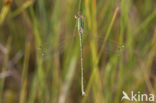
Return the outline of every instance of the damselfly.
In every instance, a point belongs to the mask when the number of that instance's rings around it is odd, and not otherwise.
[[[101,50],[100,49],[100,48],[102,45],[106,45],[105,46],[105,49],[103,50],[103,54],[109,54],[106,56],[110,56],[115,54],[120,55],[124,49],[125,47],[125,45],[118,42],[116,38],[108,39],[106,43],[105,41],[105,44],[102,43],[104,42],[104,38],[105,36],[103,35],[92,38],[91,35],[85,35],[84,32],[83,19],[82,21],[83,17],[82,15],[76,15],[75,17],[77,21],[77,23],[78,33],[75,34],[79,34],[80,40],[80,45],[81,61],[81,87],[82,95],[85,95],[84,86],[84,81],[83,83],[84,75],[83,77],[84,65],[83,67],[84,63],[83,50],[84,48],[86,53],[87,50],[89,54],[90,50],[89,47],[90,46],[86,44],[88,44],[92,41],[94,40],[97,45],[97,49]],[[49,44],[50,46],[42,45],[44,46],[40,48],[42,55],[42,56],[46,58],[45,60],[52,57],[53,56],[48,56],[48,54],[51,54],[52,55],[56,53],[59,54],[61,54],[68,49],[72,50],[72,48],[74,46],[78,46],[78,45],[69,46],[74,42],[71,42],[77,40],[78,36],[69,36],[71,37],[66,37],[57,41],[59,43],[57,43],[58,45],[53,46],[50,44]],[[70,46],[71,48],[67,48]],[[84,44],[83,42],[84,40]]]
[[[83,58],[84,60],[83,55],[83,41],[82,37],[83,33],[83,25],[82,16],[80,15],[76,15],[75,17],[77,20],[78,32],[80,39],[80,44],[81,58],[81,89],[82,95],[85,95],[84,86],[84,72],[83,74],[84,70],[84,62]]]

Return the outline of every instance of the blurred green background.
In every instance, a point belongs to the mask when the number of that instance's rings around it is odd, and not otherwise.
[[[79,0],[0,0],[0,103],[121,103],[131,103],[127,100],[120,101],[123,95],[121,91],[124,91],[130,95],[131,91],[149,94],[156,94],[156,0]],[[85,96],[81,96],[81,70],[79,36],[77,29],[76,19],[74,17],[78,12],[83,15],[84,28],[83,41],[84,51],[83,49],[84,57],[84,86],[86,94]]]

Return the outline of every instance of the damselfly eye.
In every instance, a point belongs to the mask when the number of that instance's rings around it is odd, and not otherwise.
[[[77,13],[75,16],[75,19],[79,18],[78,17]]]

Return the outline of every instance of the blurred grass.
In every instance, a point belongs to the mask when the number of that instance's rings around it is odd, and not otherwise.
[[[1,71],[2,73],[6,71],[7,70],[7,66],[9,58],[10,48],[11,43],[11,39],[9,36],[6,48],[7,49],[5,53],[4,51],[5,56],[4,54],[4,61]],[[3,95],[5,83],[5,78],[3,78],[1,79],[0,84],[0,102],[2,102]],[[2,78],[3,77],[4,74],[2,74]]]
[[[10,6],[12,2],[12,0],[8,0],[3,3],[4,5],[2,7],[0,15],[0,27],[4,21],[4,20],[8,13],[10,8]]]
[[[136,1],[128,0],[63,0],[65,1],[57,0],[28,0],[24,1],[16,0],[1,0],[0,3],[0,75],[0,103],[117,103],[121,102],[122,92],[123,90],[129,93],[133,90],[134,92],[140,91],[143,93],[156,93],[156,48],[156,1],[152,0],[141,0],[143,1],[135,0]],[[80,65],[80,51],[79,40],[76,22],[74,15],[79,13],[85,15],[84,21],[84,66],[84,78],[85,80],[84,85],[86,92],[86,96],[81,96]],[[118,49],[113,49],[113,52],[106,54],[104,50],[113,48],[108,45],[108,39],[109,39],[125,46],[119,53],[115,52]],[[12,58],[20,51],[24,51],[24,56],[15,64]],[[103,37],[103,42],[98,43],[95,39],[97,37]],[[12,71],[10,75],[5,77],[7,71]],[[89,35],[91,38],[88,42],[85,38],[89,39],[85,35]],[[126,100],[122,103],[129,103]],[[53,49],[57,49],[54,53]]]

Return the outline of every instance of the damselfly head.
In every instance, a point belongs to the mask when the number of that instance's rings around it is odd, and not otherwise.
[[[80,19],[86,17],[84,15],[80,14],[76,14],[75,17],[75,19]]]
[[[76,14],[75,17],[76,20],[78,18],[78,14]]]

